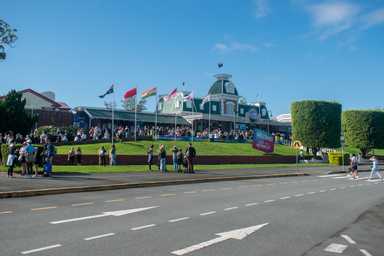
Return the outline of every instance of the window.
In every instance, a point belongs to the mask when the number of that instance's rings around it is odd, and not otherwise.
[[[204,105],[206,104],[200,104],[200,110],[203,111],[204,109]]]
[[[217,111],[217,106],[218,105],[214,104],[212,106],[212,111],[215,112]]]
[[[226,107],[225,114],[232,115],[234,114],[235,107],[235,103],[231,101],[227,101],[225,104]]]
[[[240,114],[243,115],[244,115],[244,109],[242,108],[240,108]]]
[[[192,109],[192,102],[190,101],[186,101],[186,108],[191,109]]]

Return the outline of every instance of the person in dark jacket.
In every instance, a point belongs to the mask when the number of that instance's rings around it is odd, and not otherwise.
[[[153,151],[154,145],[150,145],[147,151],[147,158],[148,170],[151,171],[152,171],[153,157],[154,152]]]
[[[196,151],[194,147],[193,148],[192,143],[189,143],[189,144],[186,150],[185,157],[186,155],[187,165],[187,172],[190,173],[194,173],[194,164],[193,166],[195,155],[196,157]]]

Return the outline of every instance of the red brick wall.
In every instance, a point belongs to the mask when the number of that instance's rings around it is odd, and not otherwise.
[[[280,156],[276,155],[256,156],[198,156],[195,160],[195,164],[254,164],[287,163],[295,163],[295,156]],[[121,155],[117,157],[117,165],[142,165],[146,164],[147,160],[147,156],[143,155]],[[98,155],[82,155],[82,165],[98,165]],[[54,160],[54,164],[60,165],[64,165],[68,164],[66,155],[57,155]],[[172,157],[168,155],[167,162],[172,164]],[[155,156],[155,162],[158,160]]]

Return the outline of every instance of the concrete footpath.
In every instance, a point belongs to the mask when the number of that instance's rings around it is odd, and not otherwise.
[[[194,174],[189,174],[168,172],[164,174],[157,172],[135,173],[97,174],[55,174],[49,178],[44,177],[30,178],[23,177],[18,175],[13,178],[8,178],[5,173],[0,173],[0,198],[34,196],[52,194],[95,191],[144,187],[172,185],[194,183],[223,181],[264,178],[300,176],[318,174],[323,174],[335,172],[340,172],[341,168],[337,166],[333,167],[312,167],[261,169],[244,169],[222,170],[198,171]]]

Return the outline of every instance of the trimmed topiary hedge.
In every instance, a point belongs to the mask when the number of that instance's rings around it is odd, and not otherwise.
[[[346,144],[351,147],[359,148],[363,156],[366,156],[372,148],[384,148],[384,111],[364,110],[350,110],[348,111],[344,111],[342,115],[342,126],[344,134]]]
[[[319,101],[306,100],[304,101],[293,102],[291,106],[292,122],[292,135],[294,140],[300,140],[304,146],[314,149],[322,148],[336,148],[340,147],[341,123],[341,112],[342,108],[341,104],[335,102]]]

